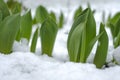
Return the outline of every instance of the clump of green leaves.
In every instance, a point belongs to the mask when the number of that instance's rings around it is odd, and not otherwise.
[[[49,13],[45,7],[41,5],[39,6],[38,7],[36,10],[35,18],[33,20],[33,24],[39,23],[42,24],[48,17],[52,17],[50,18],[53,19],[57,24],[58,28],[62,28],[64,24],[65,20],[64,19],[64,15],[62,11],[60,14],[59,18],[58,20],[54,12],[52,11]]]
[[[110,16],[108,17],[107,26],[110,28],[113,39],[114,48],[117,48],[120,44],[120,12],[116,13],[113,17]]]
[[[93,47],[97,40],[98,40],[98,45],[95,58],[94,60],[94,64],[99,68],[100,68],[104,65],[106,58],[108,47],[108,37],[103,25],[101,24],[99,35],[96,36],[96,25],[93,15],[93,13],[90,8],[88,8],[82,12],[74,22],[71,29],[69,33],[67,44],[68,54],[69,52],[70,61],[77,62],[81,62],[85,63]],[[105,44],[104,42],[105,40]]]
[[[89,8],[85,10],[78,16],[78,17],[74,22],[71,29],[69,33],[67,44],[67,47],[70,58],[70,61],[79,62],[86,62],[87,57],[88,57],[93,46],[95,42],[95,40],[93,43],[93,41],[96,36],[96,25],[93,15],[93,13],[92,13],[90,8]]]
[[[47,55],[52,56],[52,52],[55,41],[55,40],[57,33],[58,29],[57,25],[53,19],[49,18],[47,18],[43,23],[41,26],[40,30],[41,42],[42,54],[49,54]]]

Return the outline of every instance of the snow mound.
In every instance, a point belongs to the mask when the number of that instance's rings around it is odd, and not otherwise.
[[[74,63],[72,62],[62,62],[53,58],[49,57],[46,55],[42,55],[38,56],[32,53],[28,52],[15,52],[9,55],[0,54],[0,80],[33,80],[90,80],[88,79],[95,80],[120,80],[120,75],[119,77],[120,71],[120,67],[118,66],[108,68],[100,70],[101,69],[96,69],[95,65],[91,64]]]

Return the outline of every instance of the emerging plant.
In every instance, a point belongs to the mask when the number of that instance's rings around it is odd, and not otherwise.
[[[2,20],[6,17],[10,15],[9,9],[8,8],[6,4],[3,0],[0,0],[0,12],[2,19]]]
[[[77,18],[82,11],[83,10],[81,6],[79,6],[78,9],[75,10],[74,15],[74,20]]]
[[[107,26],[110,28],[113,39],[114,48],[117,48],[120,44],[120,12],[116,13],[113,17],[110,16],[108,17]]]
[[[88,8],[82,12],[74,22],[72,27],[69,33],[67,44],[68,54],[69,52],[70,61],[77,62],[81,62],[85,63],[93,47],[97,40],[98,40],[98,46],[96,52],[95,58],[94,60],[94,64],[95,64],[97,68],[101,68],[104,64],[106,60],[106,58],[108,47],[108,37],[103,24],[101,24],[100,28],[99,35],[96,36],[96,25],[93,15],[93,13],[90,8]]]
[[[22,9],[22,4],[15,0],[8,0],[7,3],[9,9],[12,14],[20,13]]]
[[[14,14],[16,15],[9,16],[4,19],[0,24],[0,52],[7,54],[11,52],[12,50],[13,43],[16,37],[18,31],[20,27],[20,15],[18,14]]]
[[[35,52],[37,42],[38,36],[38,32],[39,28],[37,28],[33,36],[31,45],[30,50],[31,52]]]
[[[20,34],[22,38],[26,38],[29,42],[31,36],[32,26],[32,20],[31,11],[29,11],[21,17],[21,25],[20,29],[21,33],[20,31],[21,34]]]
[[[63,27],[64,21],[64,16],[62,12],[61,11],[59,18],[58,27],[61,28]]]
[[[49,14],[52,19],[56,22],[57,22],[55,13],[52,11],[51,10],[50,14]]]
[[[74,22],[71,29],[69,33],[67,44],[67,47],[70,58],[70,61],[79,62],[84,62],[82,63],[86,62],[86,60],[89,55],[91,51],[93,46],[97,39],[96,38],[96,25],[93,15],[93,13],[92,13],[90,8],[88,8],[82,12]]]
[[[52,56],[52,52],[55,41],[55,40],[57,33],[58,29],[57,25],[53,19],[49,18],[48,18],[42,23],[40,31],[41,41],[42,54],[49,54],[47,55]]]
[[[36,20],[38,23],[42,23],[48,18],[49,14],[46,8],[40,5],[36,10],[36,15],[35,16]]]
[[[25,38],[29,41],[31,36],[32,26],[32,22],[31,11],[29,11],[21,17],[21,22],[19,31],[17,35],[16,39],[18,42],[21,38]]]
[[[103,24],[101,23],[100,27],[99,34],[102,34],[100,38],[98,40],[98,44],[95,56],[94,60],[94,64],[95,64],[97,68],[102,68],[102,67],[105,63],[107,55],[108,47],[108,37],[107,33]]]

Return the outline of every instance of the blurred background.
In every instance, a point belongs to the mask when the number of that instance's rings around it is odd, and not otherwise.
[[[120,11],[120,0],[20,0],[25,7],[32,9],[32,10],[34,16],[35,9],[40,5],[42,5],[46,7],[47,8],[49,9],[47,10],[52,10],[58,14],[61,12],[59,11],[63,11],[65,15],[70,15],[80,6],[81,6],[85,9],[88,5],[88,2],[93,10],[94,8],[95,10],[98,14],[95,15],[101,15],[104,11],[107,16],[109,13],[112,15],[119,11]]]

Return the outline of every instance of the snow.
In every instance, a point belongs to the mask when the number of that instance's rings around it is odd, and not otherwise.
[[[61,10],[65,13],[65,19],[66,21],[63,29],[59,30],[58,33],[53,51],[52,57],[50,57],[46,55],[42,55],[41,52],[41,47],[40,38],[38,39],[37,48],[35,53],[31,53],[29,47],[28,41],[27,40],[23,38],[20,42],[15,41],[13,47],[13,53],[6,55],[0,53],[0,80],[47,80],[120,80],[120,66],[115,64],[116,63],[112,63],[113,59],[116,60],[117,63],[120,64],[120,47],[119,47],[116,49],[113,48],[112,41],[112,37],[110,33],[109,29],[106,29],[109,36],[110,41],[109,42],[109,49],[106,61],[110,67],[108,68],[97,69],[95,65],[94,66],[93,61],[96,49],[96,45],[95,45],[93,50],[87,60],[87,63],[74,63],[69,61],[69,59],[67,49],[67,39],[69,31],[73,22],[73,20],[72,18],[74,10],[81,4],[83,7],[84,9],[86,6],[86,2],[91,1],[89,2],[93,5],[90,6],[94,9],[97,9],[95,15],[96,22],[98,27],[97,26],[97,31],[98,33],[99,25],[100,23],[102,19],[101,19],[103,11],[105,11],[106,15],[106,17],[109,13],[110,12],[112,12],[112,15],[120,9],[119,0],[115,1],[112,1],[105,4],[100,0],[75,0],[77,1],[71,0],[51,0],[51,3],[46,3],[50,1],[48,0],[21,0],[24,6],[25,5],[27,7],[32,9],[32,14],[34,17],[36,7],[40,4],[42,4],[47,7],[49,11],[54,10],[57,15],[57,17]],[[33,32],[31,33],[33,33],[38,25],[34,25]],[[109,1],[111,0],[102,0],[105,2]],[[59,3],[60,4],[55,4],[57,3]],[[108,17],[104,18],[106,19]],[[55,5],[53,6],[54,3]]]
[[[19,51],[22,52],[29,52],[30,51],[28,43],[28,40],[24,38],[23,38],[19,41],[21,42],[16,41],[14,42],[13,47],[13,52]]]
[[[0,80],[34,80],[90,80],[88,79],[95,80],[120,80],[120,75],[119,77],[120,71],[120,67],[118,66],[116,66],[104,69],[97,69],[95,66],[95,65],[87,63],[87,64],[69,62],[63,62],[47,56],[48,55],[42,55],[38,56],[32,53],[28,52],[23,52],[25,53],[19,52],[13,52],[12,54],[8,55],[6,55],[0,54]]]
[[[116,48],[113,52],[113,56],[116,62],[120,65],[120,46]]]

